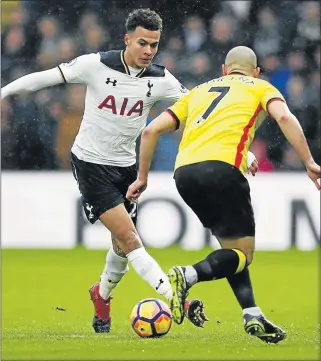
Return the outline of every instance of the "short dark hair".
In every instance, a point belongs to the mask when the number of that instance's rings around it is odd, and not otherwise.
[[[141,8],[133,11],[129,14],[127,18],[125,23],[126,31],[129,32],[135,31],[137,27],[141,27],[148,30],[155,31],[159,30],[162,31],[162,20],[160,16],[154,11],[149,9],[150,8]]]

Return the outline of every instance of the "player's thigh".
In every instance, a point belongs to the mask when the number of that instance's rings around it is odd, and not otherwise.
[[[201,163],[194,164],[186,165],[177,169],[174,174],[175,183],[178,192],[184,201],[193,211],[197,215],[203,224],[203,214],[206,207],[207,198],[206,189],[202,184],[203,180],[203,176],[201,171],[199,170],[203,168]]]
[[[228,183],[228,187],[223,185],[224,189],[221,193],[223,197],[222,211],[224,214],[224,224],[226,224],[226,230],[217,235],[222,239],[250,239],[254,240],[255,234],[255,221],[253,209],[251,201],[250,188],[247,179],[237,169],[233,169],[231,176],[231,182]]]
[[[209,227],[214,235],[221,239],[236,240],[238,239],[255,238],[255,223],[253,210],[251,202],[250,191],[247,181],[243,175],[239,176],[238,173],[235,178],[225,186],[224,184],[220,189],[220,191],[212,203],[214,207],[215,205],[220,213],[220,218],[218,222]]]
[[[210,229],[215,236],[222,239],[235,239],[247,237],[254,237],[255,233],[255,227],[254,216],[250,196],[250,191],[248,183],[246,179],[238,169],[226,163],[218,161],[206,161],[179,168],[175,173],[175,179],[177,188],[185,202],[189,205],[205,227]]]
[[[230,181],[223,185],[220,194],[223,202],[221,203],[222,221],[217,227],[212,229],[212,233],[217,236],[222,248],[226,248],[230,249],[235,248],[241,250],[246,256],[248,265],[252,263],[255,246],[255,223],[253,210],[251,202],[250,191],[249,185],[247,180],[237,169],[233,169],[229,178]]]
[[[115,167],[91,163],[79,160],[73,153],[71,161],[73,173],[76,180],[81,194],[81,198],[83,206],[87,219],[93,224],[99,219],[100,215],[124,202],[124,198],[122,193],[119,189],[117,185],[123,181],[121,176]]]
[[[196,163],[187,165],[177,169],[174,176],[177,189],[179,193],[185,202],[194,212],[198,217],[205,228],[211,229],[215,226],[222,224],[224,220],[224,213],[222,209],[224,205],[224,195],[221,194],[222,188],[223,170],[221,169],[222,162],[210,161]]]

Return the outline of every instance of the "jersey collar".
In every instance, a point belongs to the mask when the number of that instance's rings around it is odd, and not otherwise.
[[[124,72],[128,75],[130,75],[130,71],[128,66],[125,60],[124,51],[125,50],[121,50],[120,54],[120,58],[124,68]],[[140,78],[146,70],[148,67],[146,68],[142,68],[136,76],[136,77]]]

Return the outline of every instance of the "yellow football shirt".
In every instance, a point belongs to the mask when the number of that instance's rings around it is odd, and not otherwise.
[[[180,99],[172,106],[166,110],[180,123],[186,123],[175,164],[175,169],[188,164],[211,160],[219,160],[230,164],[240,169],[243,174],[247,171],[247,153],[253,139],[256,130],[267,115],[266,107],[269,102],[278,99],[285,101],[280,92],[267,81],[243,75],[234,74],[221,77],[200,85],[191,90],[188,94]]]

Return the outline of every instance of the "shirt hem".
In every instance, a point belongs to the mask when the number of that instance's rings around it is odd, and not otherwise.
[[[84,155],[78,147],[73,146],[71,150],[71,154],[72,152],[79,160],[84,161],[90,163],[96,164],[113,166],[122,167],[128,167],[133,165],[136,164],[136,158],[129,162],[123,162],[115,160],[103,160],[88,156]]]

